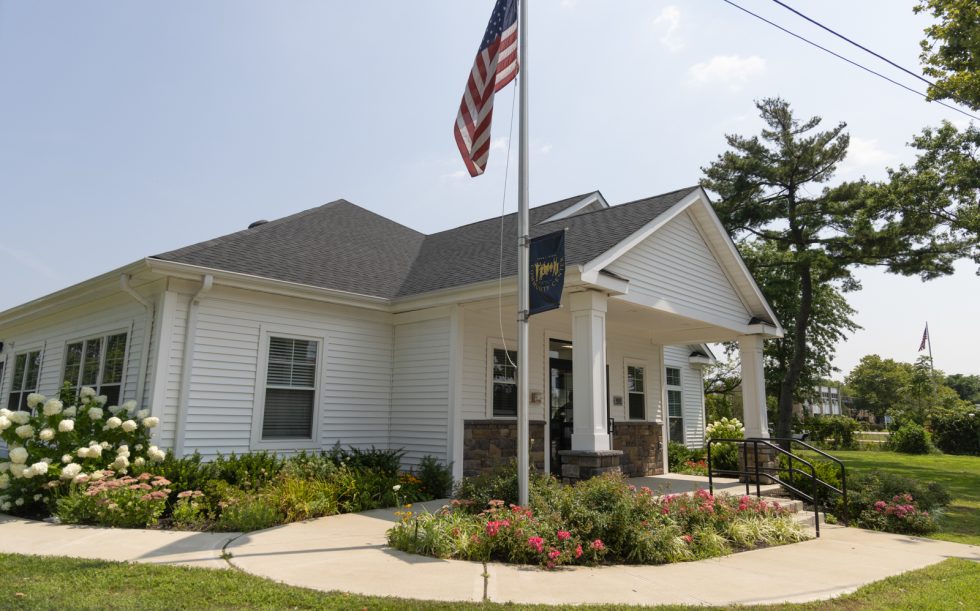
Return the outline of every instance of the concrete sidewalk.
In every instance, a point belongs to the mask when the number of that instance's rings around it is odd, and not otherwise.
[[[953,557],[980,560],[980,547],[832,526],[822,527],[822,538],[803,543],[746,552],[715,559],[659,566],[571,567],[549,572],[533,567],[434,559],[402,553],[385,546],[385,532],[396,518],[391,509],[328,517],[246,534],[113,529],[49,524],[0,515],[0,552],[68,556],[227,569],[229,562],[242,570],[288,584],[323,590],[444,601],[489,601],[569,605],[585,603],[734,605],[822,600],[850,592],[863,585]],[[415,505],[415,510],[439,508],[441,500]],[[221,557],[223,546],[232,555],[227,562]]]
[[[979,547],[828,525],[823,527],[821,538],[798,544],[751,551],[709,560],[658,566],[570,567],[555,571],[510,565],[433,559],[404,553],[385,547],[385,532],[395,519],[392,510],[379,510],[357,514],[334,516],[243,535],[229,544],[230,562],[243,570],[289,584],[330,591],[448,601],[483,601],[553,604],[614,603],[641,605],[666,604],[696,604],[721,605],[815,601],[845,594],[874,581],[956,557],[980,560]],[[439,508],[441,501],[415,505],[415,510]]]
[[[207,533],[157,530],[119,529],[55,524],[17,518],[0,513],[0,552],[52,556],[64,556],[117,561],[129,561],[226,569],[228,565],[222,558],[222,551],[225,544],[240,533]]]

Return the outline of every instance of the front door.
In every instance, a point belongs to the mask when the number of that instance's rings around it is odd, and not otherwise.
[[[551,356],[550,361],[550,402],[549,406],[550,460],[551,473],[561,476],[561,458],[558,451],[571,449],[571,440],[573,425],[572,362],[571,358],[560,358],[566,350],[570,353],[570,346],[564,350],[552,350],[553,355],[558,352],[559,356]],[[567,341],[559,344],[568,345]]]

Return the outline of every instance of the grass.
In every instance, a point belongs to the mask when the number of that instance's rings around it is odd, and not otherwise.
[[[886,451],[831,451],[830,453],[844,462],[849,472],[860,472],[877,469],[925,481],[939,482],[949,488],[953,500],[940,522],[940,531],[928,537],[959,543],[980,544],[980,457],[948,455],[910,455]]]
[[[157,609],[446,609],[556,609],[548,606],[522,606],[487,603],[478,604],[444,603],[321,592],[288,586],[233,570],[216,570],[53,557],[0,554],[0,609],[132,609],[142,611]],[[847,610],[970,608],[980,597],[980,563],[959,559],[950,559],[941,563],[871,584],[841,598],[813,603],[745,608],[754,609],[813,611],[827,609]],[[582,609],[632,609],[624,606],[589,606]],[[648,609],[707,609],[703,607],[662,606]]]

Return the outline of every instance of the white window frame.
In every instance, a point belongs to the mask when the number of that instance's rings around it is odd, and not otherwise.
[[[44,362],[44,346],[40,344],[36,344],[22,349],[13,353],[7,364],[9,369],[9,373],[4,372],[5,377],[9,375],[11,381],[9,390],[5,396],[6,402],[1,406],[16,411],[20,409],[20,402],[14,406],[10,406],[10,396],[15,392],[19,394],[25,392],[29,393],[39,393]],[[22,355],[29,355],[36,352],[39,353],[38,362],[37,383],[33,389],[13,390],[17,383],[14,377],[16,370],[16,362],[18,357]]]
[[[321,403],[323,395],[324,355],[329,344],[326,335],[312,335],[281,327],[269,327],[261,326],[260,330],[258,350],[258,361],[256,374],[250,445],[250,450],[311,450],[320,448],[320,428],[322,408]],[[271,337],[312,341],[317,343],[317,359],[314,377],[315,382],[311,431],[312,436],[308,439],[263,439],[262,434],[264,416],[270,341]]]
[[[624,420],[627,422],[647,422],[651,421],[651,408],[650,404],[651,384],[651,379],[649,374],[651,369],[646,361],[636,358],[626,357],[623,361],[623,380],[624,402]],[[642,419],[630,418],[630,403],[629,376],[628,369],[631,367],[643,369],[644,386],[643,397],[644,415]]]
[[[685,444],[684,407],[684,398],[683,385],[684,371],[682,365],[670,364],[664,364],[664,405],[666,430],[668,442],[672,441],[678,443]],[[681,422],[681,432],[682,438],[679,440],[671,438],[670,431],[672,418],[678,418],[670,415],[670,391],[675,391],[680,393],[680,406],[681,414],[679,418]],[[679,385],[670,385],[667,373],[667,369],[674,369],[678,371],[679,379]]]
[[[517,416],[495,416],[493,408],[493,388],[494,384],[493,373],[493,356],[494,350],[505,350],[516,353],[516,342],[512,343],[508,338],[506,349],[504,343],[498,340],[488,340],[487,345],[485,366],[486,386],[486,409],[485,411],[487,419],[506,421],[515,421]],[[515,371],[515,387],[517,383]]]
[[[67,351],[70,344],[83,343],[83,359],[79,364],[79,370],[74,381],[78,383],[84,361],[84,346],[88,341],[97,339],[101,340],[97,381],[92,387],[97,393],[101,394],[107,350],[107,341],[109,337],[120,335],[126,336],[122,367],[119,384],[119,403],[124,402],[124,393],[132,334],[131,328],[122,328],[97,333],[79,338],[74,338],[65,342],[62,352],[58,384],[59,392],[64,382],[65,364],[68,356]],[[76,392],[82,387],[77,385]]]

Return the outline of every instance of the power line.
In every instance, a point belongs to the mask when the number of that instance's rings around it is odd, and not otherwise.
[[[933,82],[927,79],[920,74],[904,67],[876,52],[868,48],[827,26],[806,15],[794,8],[779,0],[772,0],[777,4],[815,25],[839,38],[912,76],[954,99],[961,104],[969,106],[966,102],[951,92],[945,90]]]
[[[849,59],[839,54],[777,24],[737,4],[731,0],[721,0],[724,2],[786,33],[842,60],[852,65],[917,95],[925,99],[955,111],[973,119],[980,120],[980,117],[940,101],[936,100],[929,100],[926,94],[905,85],[869,68],[855,61]]]

